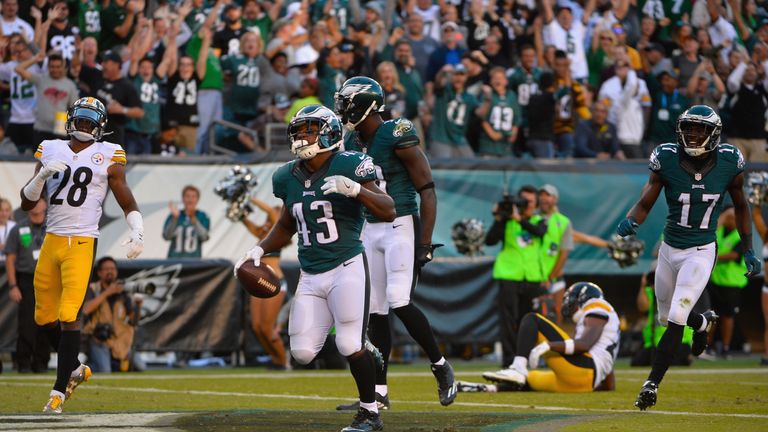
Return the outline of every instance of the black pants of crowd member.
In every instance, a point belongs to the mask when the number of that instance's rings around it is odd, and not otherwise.
[[[22,299],[19,305],[18,314],[18,335],[16,349],[16,359],[19,372],[45,372],[50,358],[50,350],[48,341],[44,335],[39,333],[37,325],[34,320],[35,306],[34,284],[33,286],[34,275],[30,273],[17,273],[17,283],[22,295]]]
[[[512,363],[516,354],[519,324],[524,316],[533,310],[533,299],[547,293],[539,282],[534,282],[499,280],[498,304],[500,325],[500,336],[502,347],[502,367],[507,367]]]

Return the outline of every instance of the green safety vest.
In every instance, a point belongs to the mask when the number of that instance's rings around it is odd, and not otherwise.
[[[569,218],[557,211],[548,218],[547,232],[542,240],[542,264],[545,274],[545,278],[549,276],[557,261],[563,236],[565,233],[570,223]]]
[[[494,279],[503,280],[537,282],[546,281],[548,275],[545,271],[541,257],[542,239],[534,236],[522,228],[519,222],[510,219],[506,224],[503,247],[494,264],[493,271]],[[535,215],[529,219],[530,224],[535,224],[542,220],[541,215]]]
[[[743,257],[736,261],[717,261],[712,271],[711,278],[711,282],[720,286],[736,288],[743,288],[748,284],[748,280],[744,275],[746,268]],[[725,236],[725,227],[719,226],[716,231],[716,237],[718,256],[730,253],[740,241],[740,236],[737,230],[733,230]]]
[[[658,324],[656,318],[656,308],[654,290],[652,286],[646,286],[645,288],[649,303],[648,318],[645,326],[643,329],[643,345],[645,349],[649,349],[653,347],[657,347],[660,340],[666,329]],[[694,331],[691,327],[685,326],[682,339],[682,343],[686,344],[690,346],[692,343],[692,339]]]

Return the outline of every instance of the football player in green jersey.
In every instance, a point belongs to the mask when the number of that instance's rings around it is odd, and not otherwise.
[[[349,151],[338,151],[342,144],[342,125],[330,109],[320,105],[311,105],[301,109],[291,121],[288,128],[292,153],[299,158],[280,167],[273,175],[273,193],[284,202],[280,218],[265,238],[238,261],[234,271],[247,260],[252,260],[258,265],[265,254],[278,251],[289,242],[294,233],[298,234],[298,251],[301,275],[290,314],[289,330],[291,354],[302,365],[313,360],[322,347],[331,325],[336,328],[336,344],[339,352],[347,358],[359,392],[359,408],[351,425],[341,431],[367,431],[383,429],[375,398],[375,363],[371,354],[364,346],[370,288],[367,263],[360,237],[364,221],[363,208],[379,219],[392,222],[395,216],[394,201],[375,185],[376,174],[372,159],[365,154]]]
[[[690,313],[706,286],[716,259],[716,228],[725,193],[730,194],[736,213],[737,228],[742,240],[740,253],[745,261],[748,277],[760,273],[761,264],[752,251],[752,231],[750,214],[743,190],[745,161],[739,150],[729,144],[719,143],[722,124],[718,115],[708,106],[696,105],[683,112],[678,119],[676,129],[677,143],[660,144],[651,154],[649,166],[651,173],[638,201],[617,228],[619,236],[634,235],[638,226],[644,222],[663,188],[669,210],[655,276],[655,294],[657,299],[659,322],[668,327],[659,343],[651,371],[634,404],[642,411],[656,404],[658,387],[681,343],[685,324],[695,329],[691,353],[699,356],[706,347],[708,334],[717,318],[713,311],[708,311],[703,314]]]
[[[456,392],[453,370],[441,353],[427,318],[411,300],[420,267],[432,260],[432,253],[437,245],[432,245],[432,233],[436,216],[436,197],[429,163],[420,146],[413,124],[403,117],[384,122],[379,113],[384,107],[384,95],[380,84],[371,78],[360,76],[348,79],[336,95],[335,109],[345,127],[350,131],[345,138],[345,148],[359,149],[373,158],[379,187],[387,192],[394,200],[397,216],[392,224],[372,214],[366,214],[367,222],[364,229],[364,245],[371,264],[371,297],[369,334],[372,342],[382,353],[385,365],[378,373],[376,382],[377,400],[382,408],[389,408],[386,372],[392,342],[388,312],[390,307],[404,324],[409,333],[425,351],[430,359],[432,371],[438,382],[439,401],[443,405],[449,405],[455,400]],[[356,405],[340,405],[337,409],[354,409]],[[420,208],[416,201],[417,192],[421,202]]]

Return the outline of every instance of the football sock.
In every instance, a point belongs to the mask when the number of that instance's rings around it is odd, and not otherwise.
[[[348,357],[351,373],[355,380],[358,390],[361,407],[363,403],[375,403],[375,362],[370,352],[365,350],[360,354],[353,358],[352,356]]]
[[[706,331],[707,321],[702,314],[696,313],[690,313],[687,321],[687,325],[692,328],[697,332]]]
[[[58,351],[60,342],[61,334],[61,328],[59,322],[55,322],[55,323],[43,326],[38,326],[38,328],[45,336],[49,343],[51,347],[54,351]]]
[[[388,386],[386,385],[382,385],[376,384],[375,387],[375,392],[380,395],[383,396],[387,396],[388,392]]]
[[[377,404],[376,402],[370,403],[368,403],[360,402],[360,407],[361,407],[369,411],[369,412],[378,413],[378,409]]]
[[[434,336],[430,325],[426,317],[413,303],[407,305],[393,310],[403,323],[411,337],[417,342],[426,353],[431,363],[437,363],[442,357],[437,342]]]
[[[57,378],[54,386],[54,390],[64,393],[72,371],[78,367],[79,363],[78,356],[80,344],[80,330],[69,330],[67,331],[62,331],[58,352]]]
[[[516,354],[526,359],[527,357],[535,346],[537,341],[538,329],[537,318],[535,314],[526,314],[520,324],[517,336],[517,347]]]
[[[684,326],[670,321],[665,332],[662,336],[657,348],[655,356],[652,363],[652,369],[647,379],[657,384],[660,384],[682,342],[682,338]]]
[[[520,372],[525,372],[526,377],[527,375],[527,371],[528,359],[524,357],[520,356],[516,356],[511,366],[511,368],[516,370]]]
[[[438,361],[433,363],[433,364],[438,366],[442,366],[444,365],[446,361],[444,357],[441,357]]]
[[[392,338],[389,317],[389,315],[370,314],[369,319],[369,323],[368,332],[371,343],[378,348],[383,358],[384,365],[382,370],[376,370],[376,385],[383,385],[386,389],[387,379],[387,373],[392,344]],[[386,393],[381,394],[386,396]]]

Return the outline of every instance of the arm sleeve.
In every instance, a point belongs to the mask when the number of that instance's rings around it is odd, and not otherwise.
[[[210,222],[208,217],[205,213],[201,212],[198,215],[196,222],[194,226],[198,237],[201,242],[205,242],[210,238],[209,233]]]
[[[169,215],[166,220],[164,226],[163,230],[162,235],[164,239],[169,241],[173,239],[175,230],[177,226],[177,221],[174,221],[172,215]]]
[[[530,233],[536,237],[542,237],[546,234],[547,230],[547,224],[546,220],[541,220],[535,225],[531,224],[528,220],[522,220],[520,223],[523,228]]]

